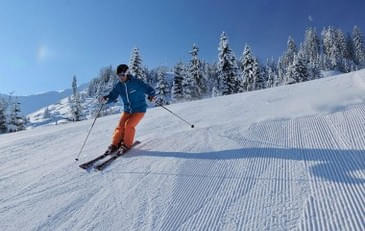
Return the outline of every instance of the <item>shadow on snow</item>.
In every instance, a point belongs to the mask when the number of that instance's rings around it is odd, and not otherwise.
[[[137,150],[134,152],[125,156],[125,158],[131,158],[140,156],[155,157],[168,157],[189,160],[209,160],[213,161],[224,160],[234,160],[254,158],[261,158],[269,160],[272,159],[279,159],[301,161],[307,165],[310,172],[313,176],[334,182],[350,184],[361,184],[365,183],[365,179],[353,175],[354,172],[359,171],[363,171],[365,168],[365,151],[361,150],[345,150],[323,149],[306,149],[254,148],[245,148],[243,149],[227,150],[214,152],[202,153],[167,152],[158,152],[142,150]],[[309,163],[312,161],[320,162],[318,163]]]

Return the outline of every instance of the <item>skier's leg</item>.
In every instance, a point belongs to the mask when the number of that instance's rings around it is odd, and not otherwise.
[[[131,114],[124,112],[123,112],[117,126],[114,131],[112,138],[112,144],[118,147],[123,139],[125,133],[125,129],[126,121],[130,118]]]
[[[142,119],[145,113],[133,113],[128,119],[126,122],[125,126],[124,141],[125,146],[129,148],[132,146],[134,140],[135,132],[135,128]]]

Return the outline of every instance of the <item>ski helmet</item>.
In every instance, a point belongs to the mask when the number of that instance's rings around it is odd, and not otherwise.
[[[124,64],[120,64],[117,68],[116,74],[117,72],[117,74],[121,73],[125,73],[128,69],[129,68],[128,65]]]

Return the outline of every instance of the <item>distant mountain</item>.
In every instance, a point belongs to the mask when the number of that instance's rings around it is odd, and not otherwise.
[[[16,96],[21,104],[21,109],[23,114],[26,115],[36,111],[48,105],[54,104],[59,102],[60,100],[65,98],[72,94],[72,89],[65,89],[67,90],[57,91],[51,91],[39,94],[37,94],[26,96]],[[78,87],[79,91],[81,91],[87,88],[88,84],[87,82],[87,84],[83,84]],[[0,94],[0,96],[7,98],[9,96],[4,94]]]

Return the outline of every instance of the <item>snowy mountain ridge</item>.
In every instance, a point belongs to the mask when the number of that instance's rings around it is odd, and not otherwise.
[[[24,115],[27,115],[49,105],[56,104],[56,103],[72,94],[72,89],[64,89],[66,90],[52,91],[51,91],[35,94],[24,96],[16,96],[21,104],[21,110]],[[85,89],[88,85],[89,84],[83,84],[78,87],[79,91],[81,91]],[[10,96],[6,94],[0,94],[0,96],[6,99]]]
[[[149,109],[137,130],[136,139],[143,142],[102,172],[81,170],[74,160],[91,125],[91,120],[55,126],[46,126],[0,136],[0,222],[3,230],[364,230],[365,182],[365,69],[355,72],[292,85],[171,105],[167,107],[196,126],[192,129],[160,107]],[[80,159],[81,163],[102,153],[109,144],[113,130],[119,119],[119,114],[98,118]]]

